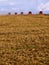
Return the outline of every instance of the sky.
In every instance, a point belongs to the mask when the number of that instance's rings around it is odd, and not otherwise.
[[[27,12],[32,11],[32,13],[36,13],[35,14],[42,10],[44,14],[45,13],[48,13],[49,15],[49,0],[0,0],[0,14],[7,14],[9,12],[14,13],[15,12],[19,13],[23,11],[25,13],[29,13]]]

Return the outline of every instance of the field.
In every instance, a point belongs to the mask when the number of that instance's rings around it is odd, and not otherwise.
[[[49,65],[49,15],[7,15],[5,16],[0,16],[0,65]]]

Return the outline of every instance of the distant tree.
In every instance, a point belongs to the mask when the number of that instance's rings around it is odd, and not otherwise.
[[[43,14],[43,11],[40,11],[39,14]]]
[[[30,10],[28,14],[32,14],[32,12]]]
[[[8,14],[11,15],[10,11]]]
[[[17,12],[15,12],[15,15],[17,15]]]
[[[23,12],[20,13],[23,14]]]

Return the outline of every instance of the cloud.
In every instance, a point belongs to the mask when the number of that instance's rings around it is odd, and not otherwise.
[[[41,2],[41,6],[40,4],[38,8],[40,10],[46,11],[49,11],[49,2],[45,3],[46,4],[42,3]]]
[[[45,4],[44,9],[44,10],[49,11],[49,2]]]
[[[14,5],[17,3],[13,2],[9,2],[9,5],[13,6]]]
[[[49,0],[30,0],[32,1],[28,0],[0,0],[0,12],[6,12],[4,13],[11,11],[9,12],[13,12],[18,11],[18,12],[25,11],[25,12],[32,11],[34,13],[35,12],[36,14],[37,10],[39,12],[41,10],[45,11],[49,11]]]
[[[1,12],[6,11],[8,10],[5,8],[0,8],[0,10]]]
[[[9,0],[0,0],[0,2],[7,1]]]

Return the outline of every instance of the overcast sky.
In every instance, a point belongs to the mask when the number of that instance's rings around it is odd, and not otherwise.
[[[29,12],[27,11],[32,11],[33,13],[37,13],[41,10],[45,13],[49,13],[49,0],[0,0],[0,13],[3,14],[1,13],[6,13],[11,12],[12,13],[16,12],[20,13],[22,11],[25,13]]]

